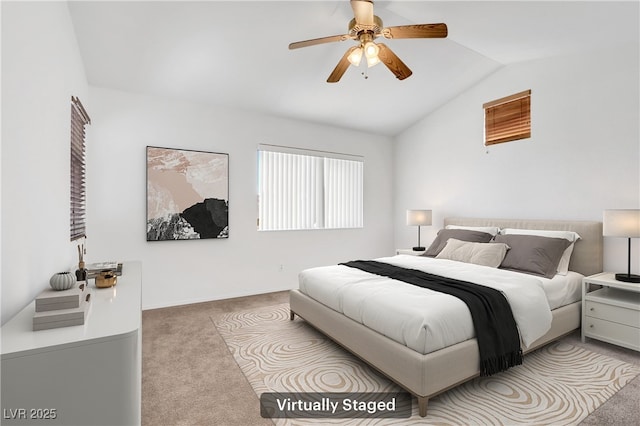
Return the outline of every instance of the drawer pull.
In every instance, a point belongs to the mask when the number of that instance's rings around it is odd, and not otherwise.
[[[590,311],[594,311],[594,308],[592,307],[591,306]]]
[[[594,325],[592,324],[589,325],[590,328],[594,328]]]

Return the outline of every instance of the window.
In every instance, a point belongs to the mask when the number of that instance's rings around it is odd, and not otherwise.
[[[85,198],[86,194],[85,183],[85,125],[90,124],[90,119],[78,97],[71,96],[71,126],[70,149],[70,239],[73,241],[86,236],[85,213]]]
[[[258,151],[258,215],[258,231],[285,230],[353,228],[363,228],[363,157],[306,150],[269,145],[260,145]]]
[[[531,137],[530,100],[531,90],[527,90],[516,94],[486,103],[482,106],[485,110],[485,145],[492,145]]]

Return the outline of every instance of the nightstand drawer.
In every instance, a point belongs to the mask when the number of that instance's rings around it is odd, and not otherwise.
[[[640,329],[638,328],[599,319],[590,317],[586,317],[584,327],[585,336],[594,338],[637,350],[640,350]]]
[[[640,311],[598,302],[587,300],[586,303],[586,310],[585,314],[589,317],[591,317],[627,325],[633,327],[640,328]]]

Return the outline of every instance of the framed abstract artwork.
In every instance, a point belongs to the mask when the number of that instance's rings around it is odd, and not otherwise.
[[[147,162],[147,241],[206,239],[215,239],[228,238],[229,232],[228,220],[229,182],[229,154],[147,146],[146,156]]]

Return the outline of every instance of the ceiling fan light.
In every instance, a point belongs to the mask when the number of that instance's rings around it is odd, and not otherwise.
[[[379,47],[374,43],[370,41],[364,44],[364,52],[365,56],[369,59],[370,58],[377,57],[379,52]]]
[[[367,65],[369,68],[374,66],[378,64],[380,61],[379,57],[378,56],[374,56],[372,57],[367,57]]]
[[[357,67],[360,63],[363,55],[363,47],[359,47],[355,49],[348,55],[348,59],[351,64]]]

